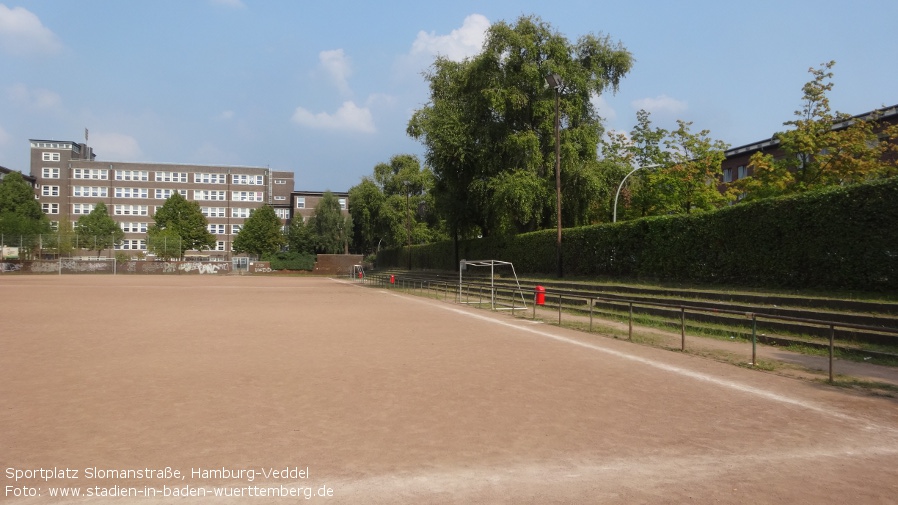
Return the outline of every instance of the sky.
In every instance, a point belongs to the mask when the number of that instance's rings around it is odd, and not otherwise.
[[[634,54],[635,64],[616,92],[594,98],[608,130],[631,131],[639,109],[650,111],[653,125],[673,129],[678,118],[734,147],[769,138],[801,108],[802,86],[813,78],[808,70],[834,59],[834,89],[829,95],[833,110],[854,115],[898,103],[898,37],[893,36],[898,2],[887,0],[620,1],[586,0],[403,1],[209,0],[0,0],[0,165],[29,173],[29,138],[83,142],[86,128],[98,160],[269,167],[274,170],[295,172],[296,191],[347,191],[394,155],[409,153],[423,158],[424,146],[404,133],[410,116],[430,100],[425,73],[437,54],[458,60],[479,54],[489,25],[502,21],[512,24],[522,16],[537,16],[573,42],[587,34],[608,36]]]

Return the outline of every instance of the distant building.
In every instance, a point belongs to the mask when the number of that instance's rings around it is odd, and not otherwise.
[[[300,217],[306,221],[315,214],[315,209],[325,193],[321,191],[295,191],[291,194],[292,200],[292,213],[293,219]],[[338,200],[343,215],[348,216],[349,212],[348,208],[349,196],[348,192],[336,192],[330,191]]]
[[[4,179],[6,175],[12,172],[19,172],[2,166],[0,166],[0,182]],[[33,188],[36,182],[34,178],[28,175],[22,174],[24,180],[29,183]]]
[[[178,192],[188,200],[198,202],[208,222],[208,229],[217,238],[212,251],[200,252],[214,260],[230,260],[233,239],[253,210],[265,204],[273,207],[285,226],[292,217],[291,197],[294,189],[294,173],[289,171],[273,171],[266,167],[98,161],[92,149],[84,144],[68,141],[30,139],[31,171],[37,197],[54,227],[61,221],[68,220],[74,223],[83,215],[90,213],[99,201],[105,204],[111,216],[125,232],[125,239],[115,250],[134,253],[147,251],[146,235],[156,211],[172,193]]]
[[[779,141],[775,138],[770,138],[726,150],[725,159],[721,164],[722,172],[722,183],[726,184],[751,175],[752,171],[749,161],[752,156],[757,152],[769,153],[776,158],[781,157],[785,154],[779,146]],[[870,120],[874,115],[878,116],[877,120],[883,125],[889,125],[898,123],[898,105],[891,106],[863,113],[833,125],[834,130],[846,128],[856,120]],[[894,158],[894,153],[889,158]]]

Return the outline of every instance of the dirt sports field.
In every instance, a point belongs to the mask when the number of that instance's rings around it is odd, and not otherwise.
[[[769,503],[774,504],[889,504],[898,502],[898,401],[838,389],[515,318],[511,316],[359,285],[347,279],[230,276],[6,276],[0,276],[3,314],[0,330],[0,468],[4,503],[144,503],[509,504]]]

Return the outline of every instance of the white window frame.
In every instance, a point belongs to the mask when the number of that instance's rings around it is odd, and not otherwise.
[[[59,162],[61,158],[60,153],[56,152],[43,152],[42,155],[42,161]]]
[[[143,170],[115,170],[115,180],[124,181],[149,181],[149,171]]]
[[[59,214],[59,203],[42,203],[42,211],[46,214]]]
[[[50,185],[43,185],[41,188],[41,196],[49,196],[54,197],[59,196],[60,186]]]
[[[60,169],[52,167],[42,167],[42,178],[47,179],[60,179]]]
[[[227,184],[227,174],[221,173],[194,173],[194,183],[211,184]]]
[[[74,168],[72,179],[89,180],[108,180],[108,170],[104,169],[96,169],[78,168]]]
[[[305,197],[297,197],[296,200],[296,208],[301,209],[305,209]]]

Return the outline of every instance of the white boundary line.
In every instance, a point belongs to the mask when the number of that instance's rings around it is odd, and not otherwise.
[[[394,296],[424,304],[437,308],[490,323],[525,332],[571,345],[577,346],[627,360],[692,379],[748,394],[772,401],[805,409],[830,417],[854,423],[866,423],[865,429],[881,429],[898,434],[898,429],[876,425],[865,419],[841,413],[815,403],[802,400],[734,381],[723,379],[677,366],[619,351],[531,327],[526,327],[506,321],[464,310],[440,302],[436,302],[403,293],[388,292]]]

